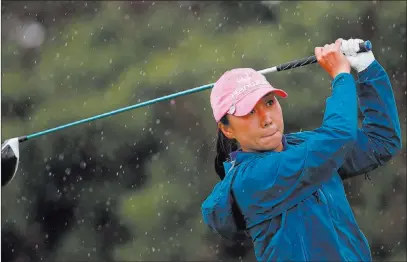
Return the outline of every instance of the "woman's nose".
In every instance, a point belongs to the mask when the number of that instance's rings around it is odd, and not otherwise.
[[[265,109],[261,109],[263,110],[260,110],[262,125],[262,127],[266,127],[272,124],[273,121],[272,120],[271,114],[270,110]]]

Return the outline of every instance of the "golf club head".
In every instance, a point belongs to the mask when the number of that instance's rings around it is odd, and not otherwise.
[[[18,138],[14,138],[7,140],[2,144],[1,151],[1,183],[2,187],[8,184],[13,178],[18,168],[19,160],[19,142]]]

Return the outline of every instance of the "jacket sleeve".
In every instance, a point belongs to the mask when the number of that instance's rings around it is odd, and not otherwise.
[[[356,140],[357,128],[357,105],[356,84],[351,74],[343,73],[336,77],[332,83],[333,93],[327,100],[322,126],[317,129],[308,132],[307,139],[298,145],[289,147],[286,151],[263,154],[245,167],[245,174],[240,183],[245,192],[240,195],[239,200],[243,206],[250,206],[250,203],[254,203],[264,212],[276,214],[293,206],[316,191],[322,183],[332,178],[333,174],[343,165],[345,157],[353,147]],[[242,197],[249,192],[250,198]]]
[[[371,171],[387,162],[400,150],[402,142],[399,119],[391,83],[389,78],[383,67],[375,60],[367,69],[359,74],[357,91],[360,109],[364,117],[361,128],[357,132],[357,140],[353,149],[346,157],[343,165],[338,171],[342,179],[348,178]]]

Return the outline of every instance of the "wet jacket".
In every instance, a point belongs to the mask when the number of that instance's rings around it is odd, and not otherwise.
[[[332,83],[332,94],[326,101],[326,107],[322,125],[315,130],[288,134],[284,136],[284,150],[280,152],[252,153],[239,151],[231,154],[232,161],[224,163],[226,175],[214,188],[201,207],[204,224],[225,238],[233,240],[241,230],[237,226],[232,213],[232,202],[235,201],[246,222],[246,232],[253,242],[255,255],[259,261],[372,261],[368,242],[358,225],[345,194],[342,179],[366,173],[384,164],[401,149],[400,124],[390,81],[384,69],[376,60],[367,69],[359,74],[357,83],[351,74],[343,73],[337,76]],[[364,117],[361,128],[358,128],[358,105]]]

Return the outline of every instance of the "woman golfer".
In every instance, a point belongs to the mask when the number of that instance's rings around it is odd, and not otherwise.
[[[354,39],[346,40],[338,39],[335,43],[314,49],[318,63],[332,78],[332,94],[327,100],[322,126],[312,131],[284,134],[282,110],[277,98],[288,96],[283,90],[273,88],[261,74],[251,69],[241,68],[225,72],[216,83],[211,94],[211,104],[214,116],[219,128],[218,155],[215,163],[223,165],[223,169],[217,168],[218,175],[222,178],[202,205],[202,213],[205,224],[225,238],[234,239],[241,232],[245,232],[252,240],[256,257],[260,261],[372,261],[368,242],[357,223],[345,194],[342,179],[366,173],[384,164],[396,154],[401,147],[400,124],[390,81],[387,74],[371,52],[357,54],[361,40]],[[358,104],[364,117],[362,126],[358,129]],[[359,74],[356,82],[350,72],[352,67]],[[229,155],[227,161],[221,161],[225,154]],[[231,148],[236,151],[227,152]]]

